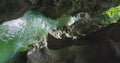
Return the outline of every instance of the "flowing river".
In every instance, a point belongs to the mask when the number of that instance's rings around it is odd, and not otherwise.
[[[63,16],[55,20],[53,19],[48,18],[50,17],[46,17],[40,13],[36,13],[31,11],[27,11],[29,12],[26,12],[24,16],[17,19],[6,22],[1,25],[0,26],[0,63],[14,63],[11,61],[15,60],[14,56],[18,53],[22,51],[25,51],[26,50],[28,45],[33,43],[37,43],[39,42],[38,35],[41,37],[46,36],[47,36],[47,30],[52,29],[56,29],[54,28],[67,25],[71,25],[75,21],[74,17],[70,16]],[[12,60],[9,59],[13,58],[12,59]],[[7,61],[11,60],[10,61],[10,62]]]

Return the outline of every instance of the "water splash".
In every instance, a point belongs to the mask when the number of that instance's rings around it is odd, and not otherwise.
[[[26,51],[27,46],[32,43],[36,43],[39,42],[39,37],[45,37],[47,32],[47,30],[51,29],[55,29],[55,28],[63,26],[70,25],[75,22],[72,16],[62,16],[62,17],[55,20],[53,19],[48,18],[50,17],[46,17],[40,13],[37,14],[31,11],[28,11],[24,16],[18,19],[6,22],[1,25],[0,26],[0,50],[1,48],[0,53],[0,63],[6,63],[7,60],[11,58],[19,51],[21,51],[25,49]]]

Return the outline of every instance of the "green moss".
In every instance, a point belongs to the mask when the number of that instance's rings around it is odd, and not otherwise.
[[[103,21],[102,19],[101,24],[105,26],[113,23],[116,23],[119,18],[120,18],[120,5],[116,7],[113,7],[104,12],[102,16],[106,17],[104,19],[103,17]]]

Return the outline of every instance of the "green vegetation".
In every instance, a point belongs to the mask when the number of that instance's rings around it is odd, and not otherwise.
[[[51,19],[47,17],[43,17],[45,16],[39,13],[40,14],[33,13],[35,12],[28,11],[24,16],[20,18],[18,23],[16,21],[18,20],[11,21],[11,23],[9,22],[8,21],[5,25],[5,23],[2,25],[0,25],[0,63],[4,63],[15,56],[18,53],[22,51],[25,51],[26,50],[28,45],[34,43],[38,43],[39,41],[38,35],[40,35],[40,37],[46,36],[46,31],[50,29],[56,28],[57,27],[66,26],[68,23],[68,21],[72,22],[73,20],[72,21],[72,16],[63,16],[59,18],[56,20]],[[109,9],[108,11],[104,12],[102,16],[103,16],[106,18],[99,22],[101,23],[101,24],[105,26],[112,23],[116,23],[120,16],[120,6],[117,6],[117,7]],[[11,24],[12,22],[14,24]]]
[[[105,26],[112,23],[116,23],[120,16],[120,5],[116,7],[113,7],[103,13],[104,18],[105,17],[101,22],[101,24]]]

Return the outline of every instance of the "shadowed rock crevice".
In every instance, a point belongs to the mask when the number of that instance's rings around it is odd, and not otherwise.
[[[2,22],[11,20],[16,19],[23,16],[26,11],[28,11],[28,9],[29,9],[31,4],[30,3],[28,0],[1,0],[0,3],[0,23],[4,23]]]
[[[41,0],[36,3],[34,3],[33,7],[34,11],[41,12],[47,16],[52,18],[56,18],[55,19],[63,15],[64,15],[68,14],[73,15],[80,12],[86,12],[93,16],[96,15],[97,12],[101,13],[112,7],[116,6],[120,4],[119,0],[114,0],[116,1],[110,0],[105,0],[107,1],[99,0],[83,0],[85,1],[81,0],[66,0],[68,1],[64,0],[51,0],[47,1],[49,0],[45,0],[43,1]],[[39,4],[40,3],[42,4]],[[51,10],[53,11],[50,11]]]
[[[20,58],[24,57],[26,60],[21,60],[21,62],[27,61],[29,63],[120,63],[120,49],[119,45],[120,38],[119,40],[120,34],[119,36],[120,30],[120,25],[119,21],[118,23],[111,24],[106,27],[102,27],[95,23],[93,22],[91,18],[96,16],[98,14],[97,11],[100,14],[110,8],[116,6],[120,4],[120,1],[118,0],[0,0],[0,23],[2,23],[9,20],[15,19],[22,16],[28,9],[31,9],[33,12],[40,13],[40,12],[44,14],[44,15],[53,19],[56,19],[64,15],[75,15],[80,12],[86,13],[90,14],[90,21],[89,20],[78,21],[74,23],[74,24],[70,26],[66,26],[62,28],[53,30],[51,32],[48,32],[48,35],[47,40],[46,39],[44,40],[47,41],[47,47],[43,44],[41,44],[39,43],[38,45],[34,44],[33,43],[31,48],[29,45],[27,52],[26,50],[27,53],[21,53]],[[83,19],[87,19],[88,18],[83,18]],[[86,22],[84,23],[81,22]],[[27,59],[26,57],[27,55]]]
[[[63,39],[58,39],[51,35],[48,35],[48,48],[43,48],[45,54],[42,55],[45,55],[47,59],[48,63],[69,63],[69,61],[73,63],[102,63],[100,62],[105,63],[119,63],[120,61],[119,62],[120,57],[118,53],[120,50],[119,46],[118,42],[119,44],[119,39],[118,37],[120,36],[119,34],[120,30],[119,27],[120,29],[120,24],[118,23],[114,23],[116,24],[110,24],[110,25],[106,27],[102,27],[102,28],[94,32],[91,32],[91,33],[84,36],[76,39],[74,41],[73,39],[68,37],[64,37]],[[42,54],[40,51],[42,51],[41,49],[37,48],[35,48],[35,51],[38,51],[38,54],[33,54],[37,52],[34,52],[30,55],[28,55],[28,58],[33,56],[35,55]],[[38,63],[41,61],[43,61],[43,63],[46,63],[42,60],[36,60],[33,58],[29,59],[31,60],[32,59]],[[42,58],[45,56],[36,56],[36,58]],[[47,54],[49,56],[46,56]]]
[[[98,11],[101,15],[101,13],[112,7],[116,6],[120,4],[120,1],[118,0],[104,0],[106,1],[102,0],[21,0],[23,1],[19,0],[1,0],[0,3],[0,23],[2,23],[2,22],[18,18],[22,16],[25,12],[26,11],[28,11],[28,9],[32,9],[34,11],[38,13],[41,12],[46,16],[51,18],[56,19],[63,15],[74,15],[80,12],[86,12],[93,16],[95,16],[97,13]]]

